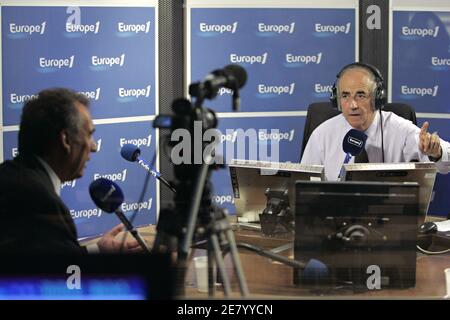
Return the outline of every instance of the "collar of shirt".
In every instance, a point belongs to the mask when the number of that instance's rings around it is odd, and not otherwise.
[[[43,166],[45,170],[49,176],[52,183],[55,191],[58,196],[60,196],[61,190],[61,181],[52,168],[41,158],[37,156],[36,157]]]

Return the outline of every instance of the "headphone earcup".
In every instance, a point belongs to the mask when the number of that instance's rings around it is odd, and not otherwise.
[[[329,99],[331,103],[332,103],[334,108],[339,109],[337,99],[337,90],[335,82],[332,87],[331,92]]]
[[[375,96],[375,108],[378,110],[383,108],[387,101],[385,90],[383,87],[382,83],[378,83],[377,86]]]

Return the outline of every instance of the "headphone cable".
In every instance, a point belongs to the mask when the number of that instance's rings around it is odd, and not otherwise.
[[[383,126],[383,122],[382,111],[380,107],[379,111],[380,117],[380,121],[381,139],[381,144],[382,158],[382,162],[385,163],[384,148],[384,141]]]

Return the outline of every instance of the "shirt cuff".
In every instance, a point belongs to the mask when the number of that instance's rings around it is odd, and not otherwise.
[[[433,162],[447,161],[447,159],[443,159],[444,157],[444,147],[443,149],[441,145],[441,156],[439,158],[431,157],[433,156],[428,156],[429,160]],[[448,159],[448,156],[446,153],[447,157]]]
[[[94,244],[90,244],[86,246],[87,252],[90,254],[95,254],[100,253],[100,250],[97,244],[98,243],[92,243]]]
[[[439,161],[444,162],[449,162],[449,152],[450,150],[447,148],[441,147],[442,149],[442,155],[440,159],[439,160]]]

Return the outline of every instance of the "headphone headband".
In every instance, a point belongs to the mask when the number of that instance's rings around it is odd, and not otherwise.
[[[387,101],[386,93],[384,87],[384,80],[382,75],[380,71],[374,66],[366,63],[360,62],[354,62],[343,67],[336,76],[337,81],[333,84],[332,91],[330,96],[330,100],[336,108],[340,110],[339,105],[337,99],[338,94],[336,84],[339,79],[346,70],[356,67],[360,67],[369,71],[375,78],[376,85],[375,92],[375,107],[377,110],[382,108]]]

